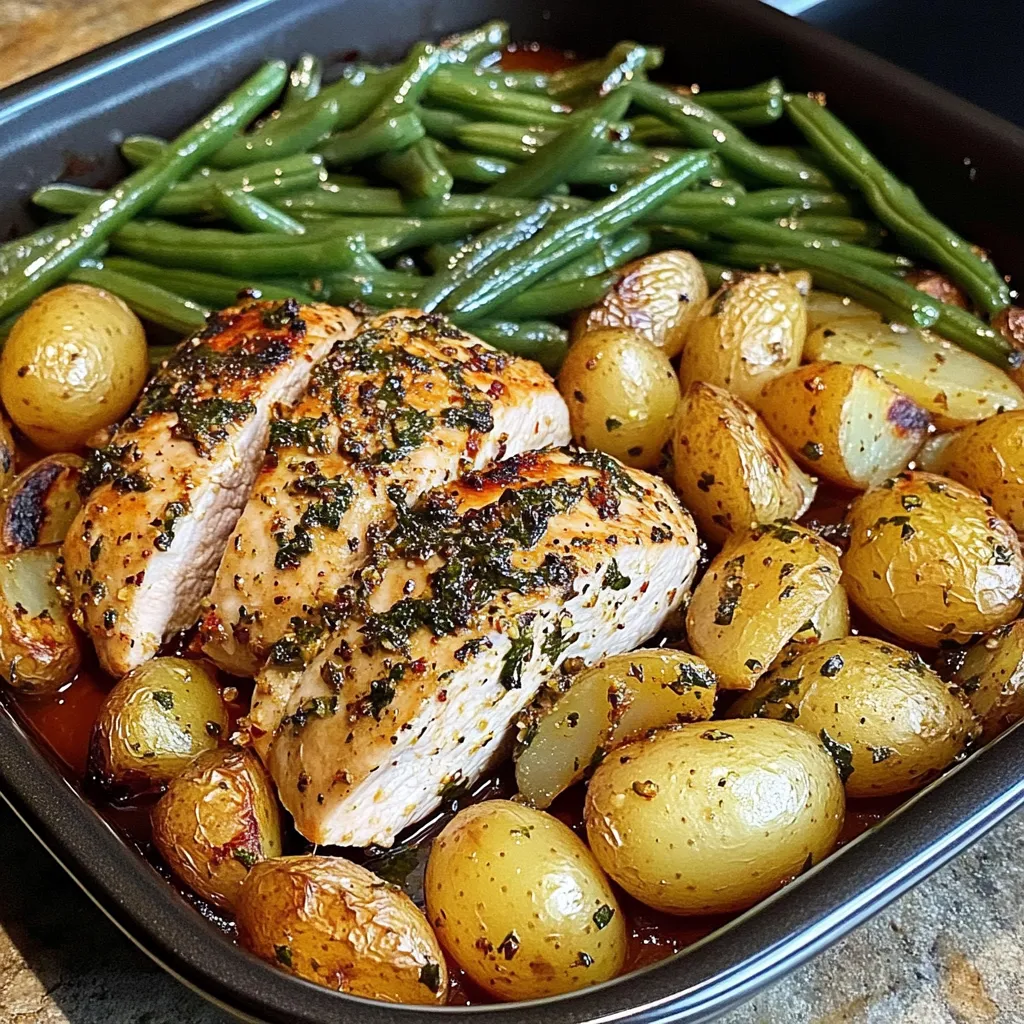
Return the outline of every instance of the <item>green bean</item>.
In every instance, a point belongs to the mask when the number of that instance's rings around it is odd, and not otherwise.
[[[521,198],[500,196],[483,193],[464,194],[456,193],[434,201],[414,201],[406,203],[406,212],[417,216],[432,217],[461,216],[473,214],[486,214],[492,216],[496,223],[522,216],[534,208],[536,198]],[[590,205],[587,200],[572,196],[551,195],[545,198],[554,205],[556,209],[563,212],[581,209]]]
[[[68,279],[74,282],[101,288],[119,297],[140,317],[183,335],[189,334],[204,327],[209,310],[185,298],[156,285],[107,268],[102,262],[86,260],[69,272]]]
[[[562,283],[579,279],[603,275],[618,268],[650,251],[651,245],[651,237],[649,232],[640,228],[630,228],[617,234],[603,239],[592,249],[545,278],[541,283],[545,285]]]
[[[249,278],[236,278],[195,270],[163,267],[124,257],[106,257],[103,261],[105,268],[157,285],[182,296],[202,306],[218,309],[233,305],[243,297],[272,300],[294,298],[303,303],[316,301],[309,290],[275,282],[256,282]]]
[[[399,184],[403,192],[412,198],[427,199],[437,199],[451,192],[455,181],[427,139],[422,139],[406,149],[384,154],[377,159],[376,168],[383,176]]]
[[[517,246],[485,269],[482,274],[467,281],[448,297],[444,306],[464,318],[483,318],[536,281],[559,269],[594,245],[601,237],[624,229],[656,208],[672,195],[708,171],[709,163],[707,153],[698,152],[680,157],[621,189],[613,195],[557,224],[549,225],[533,238]]]
[[[676,158],[679,154],[663,150],[651,150],[638,155],[630,154],[602,154],[575,168],[569,178],[571,185],[618,186],[649,172],[658,166],[667,163]]]
[[[24,306],[47,288],[61,279],[75,266],[135,216],[152,204],[175,182],[185,177],[223,144],[239,126],[246,123],[279,93],[287,74],[286,67],[279,61],[265,65],[197,124],[178,137],[167,152],[152,163],[136,171],[102,198],[92,202],[61,230],[60,234],[28,263],[0,280],[0,318]]]
[[[410,275],[386,271],[371,273],[341,273],[325,275],[323,282],[325,300],[335,305],[348,304],[357,301],[379,309],[418,305],[418,295],[423,282]]]
[[[590,61],[560,70],[551,75],[547,93],[554,98],[570,97],[577,94],[591,92],[598,89],[615,67],[622,63],[626,56],[633,48],[643,51],[643,58],[640,70],[654,70],[661,66],[665,51],[656,47],[640,47],[636,44],[628,41],[617,44],[605,58]]]
[[[520,323],[504,320],[477,321],[470,324],[470,329],[476,336],[497,348],[518,356],[535,360],[550,373],[557,373],[568,349],[568,336],[566,331],[549,322],[537,321]]]
[[[705,260],[701,260],[701,265],[708,285],[709,291],[713,292],[727,283],[731,283],[735,276],[736,272],[731,268]]]
[[[453,150],[435,141],[434,147],[439,157],[456,180],[477,184],[489,184],[499,180],[516,166],[515,162],[497,157]]]
[[[427,312],[437,309],[457,288],[481,271],[502,254],[530,239],[551,220],[556,211],[556,205],[548,200],[535,205],[509,222],[502,224],[478,236],[454,252],[443,269],[438,272],[420,295],[420,305]]]
[[[842,122],[816,101],[807,96],[792,95],[786,97],[787,111],[792,122],[844,179],[859,189],[882,223],[907,245],[938,264],[988,313],[993,314],[1007,307],[1010,301],[1009,287],[991,262],[976,254],[967,242],[926,210],[911,189],[889,172]]]
[[[332,230],[348,236],[364,238],[367,251],[385,259],[413,248],[438,242],[454,241],[493,225],[496,218],[485,213],[458,217],[420,218],[399,218],[381,217],[359,218],[335,218],[330,223]]]
[[[272,234],[302,235],[307,231],[304,225],[258,197],[240,190],[222,189],[219,193],[219,206],[225,217],[244,231]]]
[[[442,40],[439,47],[446,61],[472,65],[501,50],[509,43],[509,27],[507,22],[500,20],[492,20],[472,30],[453,34]]]
[[[418,111],[418,115],[428,136],[433,139],[445,142],[458,142],[457,132],[459,128],[471,122],[466,116],[454,111],[423,106]],[[441,69],[450,71],[452,69]]]
[[[374,215],[403,216],[407,211],[401,195],[397,189],[376,187],[338,185],[331,182],[322,182],[314,189],[282,198],[276,205],[283,210],[292,211],[312,210],[332,215]]]
[[[598,303],[617,280],[615,274],[602,275],[552,283],[544,280],[511,299],[498,310],[498,315],[515,320],[545,318],[565,315]]]
[[[455,129],[456,141],[461,145],[477,153],[507,159],[520,160],[533,156],[548,142],[557,137],[558,129],[535,125],[526,127],[492,122],[468,122]]]
[[[740,126],[762,126],[778,120],[784,112],[783,96],[784,88],[779,78],[773,78],[747,89],[718,91],[701,91],[698,98],[702,105],[718,112],[733,124]]]
[[[488,194],[499,196],[538,197],[570,179],[575,169],[588,163],[600,150],[606,139],[612,123],[622,117],[630,101],[628,89],[618,89],[593,108],[587,108],[569,116],[564,129],[539,152],[489,187]]]
[[[543,94],[547,92],[551,76],[544,72],[529,70],[507,70],[499,66],[493,67],[473,67],[448,65],[437,72],[438,79],[472,83],[489,87],[500,88],[534,94]],[[487,84],[494,83],[492,87]]]
[[[167,144],[163,139],[147,135],[133,135],[125,138],[121,145],[121,152],[126,161],[133,167],[142,167],[152,162],[165,152]]]
[[[147,351],[150,371],[154,372],[162,367],[165,362],[170,359],[178,347],[177,343],[166,345],[149,345]]]
[[[505,89],[492,82],[482,79],[478,82],[434,76],[428,87],[427,94],[432,103],[475,116],[483,115],[494,121],[520,125],[545,125],[555,127],[561,126],[570,108],[545,96]]]
[[[694,98],[677,94],[665,87],[638,80],[633,87],[634,99],[639,106],[681,130],[692,144],[702,146],[720,154],[723,160],[765,181],[779,185],[801,186],[829,189],[829,179],[817,168],[766,152],[720,115],[697,102]]]
[[[851,217],[838,215],[799,214],[778,219],[774,222],[781,226],[804,232],[826,235],[843,241],[872,246],[880,244],[884,235],[878,224]]]
[[[408,254],[402,254],[395,259],[392,270],[396,273],[399,273],[420,278],[423,274],[415,258]]]
[[[361,161],[388,151],[405,149],[425,136],[425,130],[417,115],[410,111],[392,116],[368,119],[352,129],[332,135],[319,149],[324,161],[330,166],[343,166]]]
[[[288,85],[281,107],[282,113],[286,113],[301,106],[318,95],[322,78],[322,64],[318,57],[310,54],[304,54],[298,60],[290,72]]]
[[[403,110],[408,110],[416,104],[429,88],[432,77],[442,63],[442,51],[428,43],[418,43],[410,50],[403,61],[395,69],[397,82],[387,93],[379,105],[371,112],[370,117],[383,118],[391,117]]]
[[[339,105],[339,112],[334,126],[336,131],[348,129],[363,121],[398,82],[399,70],[394,68],[382,73],[357,66],[349,66],[338,80],[321,88],[320,99],[335,98]]]
[[[224,145],[210,160],[210,166],[220,169],[229,169],[306,152],[328,137],[336,124],[339,112],[338,99],[328,97],[279,114],[268,120],[256,131],[239,135]]]

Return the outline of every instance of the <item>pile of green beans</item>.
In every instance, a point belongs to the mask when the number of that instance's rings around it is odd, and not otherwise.
[[[434,44],[421,42],[393,67],[348,64],[338,79],[326,83],[320,59],[304,54],[291,69],[269,62],[194,127],[172,141],[142,135],[125,138],[120,151],[133,172],[109,192],[61,182],[40,187],[33,200],[54,222],[0,248],[0,335],[35,296],[63,279],[93,284],[119,295],[144,318],[179,334],[194,331],[210,311],[247,296],[439,310],[500,348],[536,358],[557,370],[568,340],[559,320],[601,299],[621,266],[661,247],[689,248],[704,261],[712,287],[738,268],[808,269],[819,286],[851,296],[897,321],[931,329],[1000,366],[1014,365],[1018,357],[987,321],[1009,305],[1010,289],[991,262],[940,221],[817,98],[787,94],[777,77],[743,88],[716,91],[661,85],[650,80],[664,62],[661,49],[624,40],[603,56],[550,73],[501,67],[509,28],[497,20]],[[915,258],[934,264],[971,298],[978,315],[935,301],[902,278]],[[783,119],[795,126],[807,145],[778,145],[771,135]]]

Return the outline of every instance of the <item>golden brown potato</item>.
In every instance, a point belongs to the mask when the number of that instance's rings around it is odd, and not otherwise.
[[[933,270],[914,270],[906,273],[904,279],[919,290],[942,302],[957,306],[963,309],[969,309],[969,303],[963,291],[944,274]]]
[[[918,656],[883,641],[865,636],[850,636],[813,646],[784,661],[749,693],[741,696],[728,710],[731,717],[763,717],[790,721],[821,739],[837,759],[849,798],[888,796],[919,788],[949,766],[978,731],[970,710]]]
[[[196,755],[218,746],[228,727],[228,716],[214,676],[202,663],[175,657],[157,657],[135,669],[118,682],[106,697],[94,725],[90,749],[91,768],[99,781],[108,786],[142,792],[159,788],[180,773]]]
[[[732,534],[743,533],[756,523],[798,517],[809,507],[816,489],[814,480],[806,476],[777,442],[750,406],[721,388],[695,380],[682,397],[675,419],[672,449],[674,485],[704,535],[719,544]]]
[[[997,629],[971,646],[966,653],[962,664],[951,679],[972,708],[981,726],[981,742],[986,743],[1024,716],[1024,620],[1020,620]]]
[[[51,546],[31,548],[0,559],[0,672],[13,688],[26,693],[39,694],[52,692],[73,679],[80,666],[82,651],[81,641],[71,624],[54,582],[58,565],[59,547]]]
[[[850,632],[850,617],[848,600],[844,588],[840,582],[826,600],[793,636],[773,662],[769,670],[774,672],[780,665],[813,647],[824,642],[848,636]]]
[[[444,949],[472,979],[490,995],[503,1000],[532,999],[573,991],[617,976],[625,962],[627,929],[612,888],[583,842],[566,825],[544,812],[504,800],[480,802],[459,812],[433,843],[427,868],[425,886],[428,916]]]
[[[879,324],[883,323],[881,316],[873,310],[847,297],[828,292],[812,289],[806,297],[805,302],[807,313],[807,329],[808,335],[822,326],[832,326],[834,321],[851,320],[863,320]]]
[[[717,683],[713,673],[698,657],[674,650],[650,649],[609,656],[577,675],[566,693],[542,701],[525,715],[520,727],[525,735],[516,760],[516,780],[520,796],[533,806],[544,809],[565,789],[586,776],[615,746],[644,731],[673,724],[710,719],[713,712]]]
[[[669,439],[679,394],[678,379],[663,350],[656,348],[633,331],[619,328],[610,328],[591,332],[581,337],[570,349],[558,377],[558,387],[568,407],[574,442],[583,447],[603,451],[636,468],[652,468],[660,462],[663,448]]]
[[[9,427],[4,419],[0,416],[0,488],[6,487],[15,476],[16,450],[13,438]]]
[[[806,312],[803,297],[792,282],[778,275],[760,273],[747,275],[734,284],[724,287],[707,300],[690,328],[679,366],[680,383],[685,392],[694,381],[702,381],[725,388],[748,402],[754,401],[766,381],[796,368],[800,362],[806,330]]]
[[[273,858],[256,864],[245,879],[236,907],[239,942],[248,950],[289,973],[337,991],[392,1003],[442,1005],[446,1001],[449,979],[443,954],[425,917],[406,894],[364,868],[340,857],[308,855]]]
[[[81,506],[82,500],[78,488],[84,462],[78,455],[62,454],[47,457],[33,464],[15,478],[0,496],[0,550],[13,553],[30,547],[62,543],[70,525]]]
[[[639,259],[623,267],[616,283],[596,306],[581,313],[574,324],[573,337],[576,341],[588,332],[604,328],[624,327],[632,330],[672,358],[681,351],[691,323],[699,312],[709,293],[701,264],[692,254],[683,251],[665,250]]]
[[[794,636],[803,630],[831,596],[840,580],[839,551],[811,531],[785,520],[756,527],[753,531],[730,541],[711,563],[694,592],[687,613],[686,624],[689,644],[718,676],[720,686],[727,689],[750,689]]]
[[[962,643],[1015,619],[1021,608],[1021,590],[1024,583],[1024,560],[1016,533],[979,495],[948,479],[924,472],[907,472],[861,495],[852,504],[845,519],[850,529],[849,548],[843,558],[844,584],[853,603],[883,628],[898,637],[921,646],[936,647],[947,641]]]
[[[70,450],[83,445],[93,432],[120,419],[134,403],[149,372],[145,334],[139,320],[118,297],[87,285],[70,284],[56,288],[36,299],[14,324],[0,357],[0,397],[13,422],[36,444],[48,451]]]
[[[231,910],[236,902],[247,874],[257,862],[281,855],[281,831],[280,814],[274,789],[258,757],[250,750],[227,747],[200,754],[172,781],[152,811],[153,843],[176,877],[209,902]]]
[[[820,362],[804,366],[766,383],[755,405],[774,436],[781,438],[802,466],[838,485],[861,491],[894,475],[906,467],[924,441],[930,418],[922,408],[868,367]]]
[[[934,453],[928,468],[963,484],[990,500],[996,512],[1010,523],[1019,534],[1024,533],[1024,409],[995,416],[957,431]]]
[[[658,732],[620,748],[598,768],[588,787],[585,808],[586,836],[599,863],[622,888],[649,906],[674,914],[711,914],[737,911],[749,907],[827,856],[833,849],[845,816],[844,790],[835,764],[818,739],[786,723],[764,720],[690,724]]]
[[[915,457],[913,468],[943,475],[942,466],[945,450],[956,435],[957,430],[945,433],[935,433],[928,437]]]
[[[807,335],[803,358],[814,361],[832,361],[864,365],[880,373],[885,379],[928,411],[937,427],[944,430],[985,419],[999,411],[1024,408],[1024,394],[1005,372],[954,344],[929,333],[886,324],[876,317],[873,321],[859,318],[825,322]]]

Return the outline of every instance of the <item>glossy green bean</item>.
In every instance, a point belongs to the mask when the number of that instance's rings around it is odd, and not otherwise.
[[[568,350],[568,333],[556,325],[546,321],[518,322],[503,320],[476,320],[468,327],[476,336],[499,349],[518,356],[535,360],[550,373],[557,373]]]
[[[286,113],[301,106],[316,97],[319,93],[321,85],[323,68],[319,58],[311,54],[304,54],[299,58],[289,74],[289,79],[281,109],[282,113]]]
[[[258,197],[240,190],[223,189],[219,191],[218,205],[225,218],[245,231],[269,234],[303,235],[306,231],[306,226]]]
[[[366,186],[349,186],[323,182],[313,189],[284,197],[275,204],[281,209],[292,212],[301,211],[317,211],[325,214],[369,216],[375,215],[402,216],[407,212],[401,193],[397,189]]]
[[[820,234],[861,245],[876,246],[883,240],[883,233],[879,224],[848,216],[821,214],[801,214],[778,218],[775,222],[781,226],[804,232]]]
[[[592,249],[544,279],[542,285],[564,283],[583,278],[601,276],[645,255],[650,250],[652,240],[649,232],[641,228],[631,228],[603,239]]]
[[[602,84],[627,57],[630,52],[637,50],[644,51],[639,70],[654,70],[661,66],[665,52],[659,47],[642,47],[635,43],[626,41],[616,45],[605,58],[589,61],[557,71],[551,75],[548,87],[548,95],[557,98],[572,97],[581,93],[592,92],[600,88]]]
[[[405,149],[425,136],[425,130],[417,115],[409,110],[395,115],[378,118],[369,118],[350,130],[336,133],[320,146],[319,151],[328,166],[346,166],[391,151]]]
[[[346,130],[363,121],[385,97],[398,81],[399,69],[391,69],[382,73],[359,66],[348,66],[337,80],[321,88],[320,99],[336,98],[340,109],[334,126],[336,131]]]
[[[453,34],[442,40],[439,47],[446,63],[472,65],[495,53],[500,52],[509,42],[509,24],[502,20],[492,20],[474,29]]]
[[[133,135],[125,138],[121,144],[121,154],[132,167],[142,167],[156,159],[166,151],[167,142],[163,139],[149,135]]]
[[[512,160],[522,160],[533,156],[548,142],[557,137],[559,129],[537,125],[525,127],[489,121],[471,121],[456,128],[455,133],[458,144],[476,153]]]
[[[535,94],[546,93],[550,80],[550,75],[544,72],[531,70],[507,70],[499,66],[491,67],[449,66],[441,67],[437,73],[438,79],[446,79]]]
[[[601,275],[551,283],[546,281],[540,282],[510,300],[498,309],[497,315],[515,320],[547,318],[566,315],[599,302],[616,281],[616,275],[610,273]]]
[[[325,275],[323,282],[323,294],[326,301],[336,305],[358,302],[380,309],[385,309],[418,305],[418,296],[422,282],[414,276],[384,270],[374,273],[340,273]]]
[[[439,157],[456,180],[474,184],[489,184],[499,180],[517,165],[514,161],[497,157],[455,150],[436,142],[433,145]]]
[[[383,154],[376,160],[376,169],[386,178],[397,183],[404,194],[413,199],[436,200],[451,192],[455,181],[427,139],[421,139],[406,149]]]
[[[548,97],[504,88],[489,80],[472,81],[450,77],[433,77],[426,91],[431,103],[474,116],[484,116],[493,121],[519,125],[544,125],[559,128],[571,108]]]
[[[339,106],[336,97],[327,97],[281,113],[269,119],[254,132],[239,135],[228,142],[210,158],[210,166],[219,169],[230,169],[274,159],[280,159],[311,150],[334,130],[338,118]]]
[[[425,106],[421,106],[418,111],[418,115],[423,125],[427,135],[433,139],[450,143],[458,141],[458,130],[465,125],[471,123],[471,119],[455,111]],[[442,71],[449,71],[452,69],[442,69]]]

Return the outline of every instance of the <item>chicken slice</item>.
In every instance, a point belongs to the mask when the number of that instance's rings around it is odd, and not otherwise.
[[[410,504],[426,491],[466,472],[522,451],[569,441],[568,409],[548,376],[535,362],[506,355],[456,329],[444,318],[399,310],[368,321],[354,337],[342,341],[315,370],[305,395],[293,408],[280,412],[271,427],[269,456],[225,551],[200,628],[205,653],[221,667],[238,675],[254,675],[264,660],[267,648],[290,629],[291,620],[335,599],[338,590],[366,560],[371,540],[394,525],[394,500]]]
[[[120,424],[110,444],[91,453],[82,483],[92,490],[69,530],[64,546],[66,582],[74,601],[76,621],[92,638],[104,669],[118,677],[153,656],[167,636],[194,623],[225,546],[263,460],[271,412],[276,403],[293,401],[305,386],[313,365],[329,351],[337,339],[353,335],[359,321],[349,310],[322,305],[304,306],[290,299],[280,303],[258,302],[229,309],[211,317],[206,329],[182,343],[146,387],[135,410]]]
[[[252,732],[299,831],[312,842],[350,846],[391,845],[402,828],[426,816],[440,804],[446,785],[477,779],[504,752],[515,717],[567,657],[591,661],[633,648],[655,633],[688,592],[698,563],[698,537],[690,515],[661,480],[595,452],[548,450],[520,455],[427,494],[413,510],[400,510],[397,526],[373,553],[374,577],[349,596],[348,617],[318,639],[319,623],[309,621],[275,646],[254,692],[253,719],[267,721],[262,704],[275,708],[278,723],[270,736]]]

